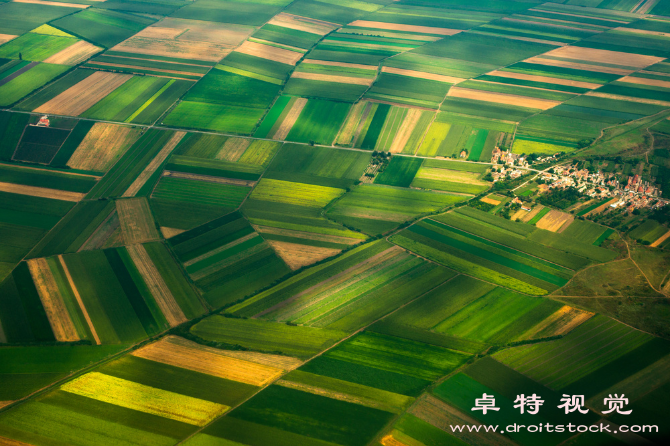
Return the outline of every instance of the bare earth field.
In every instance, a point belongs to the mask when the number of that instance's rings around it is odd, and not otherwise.
[[[448,96],[476,100],[531,108],[545,110],[552,108],[560,104],[560,101],[532,98],[520,96],[469,89],[458,87],[453,87],[448,91]]]
[[[0,182],[0,191],[23,195],[47,198],[65,201],[80,202],[87,194],[39,187]]]
[[[411,77],[429,80],[433,80],[448,83],[455,84],[464,81],[465,79],[455,77],[447,76],[436,74],[404,69],[389,67],[382,67],[382,72],[401,75]]]
[[[80,115],[130,79],[132,75],[112,73],[108,72],[96,72],[85,79],[34,110],[39,113],[76,116]]]
[[[422,110],[411,108],[408,111],[399,129],[389,150],[392,153],[400,153],[404,149],[408,142],[422,115]]]
[[[3,44],[9,41],[14,39],[14,38],[18,37],[17,35],[1,34],[0,35],[0,44]]]
[[[268,242],[277,253],[292,270],[296,270],[304,266],[310,265],[316,262],[338,254],[340,250],[328,248],[317,247],[270,240]]]
[[[565,225],[563,229],[567,228],[574,219],[573,215],[556,210],[552,210],[545,215],[536,223],[536,227],[554,232],[563,232],[559,230]]]
[[[242,25],[173,18],[166,18],[161,21],[141,31],[113,48],[114,51],[122,51],[140,54],[201,60],[214,62],[223,58],[255,31],[253,27]]]
[[[12,0],[13,2],[18,3],[35,4],[39,5],[52,6],[67,7],[71,8],[86,9],[91,5],[86,5],[74,3],[67,3],[55,2],[43,0]]]
[[[572,61],[547,59],[540,56],[536,56],[525,60],[524,62],[559,67],[606,73],[624,75],[628,75],[635,71],[634,69],[625,69],[612,67],[608,67]]]
[[[60,342],[75,342],[81,340],[71,319],[52,273],[46,260],[44,259],[32,259],[27,261],[28,266],[43,306],[56,340]]]
[[[401,31],[417,33],[431,34],[435,34],[447,36],[453,35],[461,32],[461,30],[435,27],[421,26],[399,24],[382,22],[360,20],[356,20],[348,25],[357,27],[381,29],[397,31]]]
[[[132,353],[133,355],[154,361],[211,375],[257,386],[262,386],[275,379],[283,373],[283,369],[228,356],[220,350],[202,345],[173,336],[169,336]]]
[[[295,65],[300,60],[303,55],[302,53],[297,52],[249,41],[246,41],[234,51],[257,57],[282,63],[290,65]]]
[[[128,126],[124,126],[104,123],[96,123],[91,129],[84,139],[77,148],[67,163],[70,168],[81,170],[88,170],[98,172],[105,172],[118,160],[139,136],[139,131]]]
[[[287,136],[303,110],[307,103],[307,99],[303,98],[299,98],[293,103],[291,108],[279,127],[275,133],[272,137],[272,139],[277,140],[284,140]]]
[[[44,60],[44,63],[48,63],[66,65],[77,65],[85,61],[102,50],[103,49],[84,41],[80,41]]]
[[[306,32],[323,36],[340,26],[338,24],[320,20],[304,17],[286,13],[280,13],[271,19],[268,24],[282,27]]]
[[[653,86],[665,88],[670,88],[670,81],[665,81],[656,79],[652,79],[636,77],[627,76],[618,80],[618,82],[623,82],[636,84],[641,85]]]
[[[611,64],[634,67],[640,69],[659,62],[664,58],[614,51],[604,50],[582,47],[566,46],[544,53],[543,56],[555,57],[575,60],[587,63],[591,62]]]
[[[133,245],[126,248],[141,275],[145,281],[167,321],[169,325],[173,327],[187,321],[188,320],[181,309],[178,305],[167,285],[151,260],[144,246],[140,245]]]

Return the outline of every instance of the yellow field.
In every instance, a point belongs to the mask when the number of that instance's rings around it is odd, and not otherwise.
[[[123,379],[95,372],[91,372],[62,386],[61,390],[100,401],[198,426],[204,426],[227,411],[231,407],[147,386]]]
[[[670,231],[667,232],[655,241],[649,246],[653,247],[657,247],[658,246],[670,237]]]
[[[187,231],[182,229],[178,229],[166,227],[160,227],[160,230],[163,235],[165,239],[168,239],[175,236]]]
[[[417,173],[416,178],[459,183],[479,185],[487,185],[489,184],[479,179],[480,174],[472,172],[448,170],[449,169],[433,168],[427,168],[421,167]]]
[[[238,161],[239,163],[263,166],[268,164],[280,146],[280,143],[266,141],[254,140],[250,145]]]
[[[556,153],[563,152],[567,151],[565,147],[547,143],[525,140],[516,139],[514,142],[513,151],[515,153],[521,153],[530,154],[534,153],[552,155]]]
[[[409,445],[395,438],[394,435],[398,435],[400,432],[394,430],[392,433],[383,437],[380,442],[383,446],[416,446],[414,445]],[[417,444],[423,444],[421,443],[417,442]]]
[[[339,253],[339,249],[324,248],[287,242],[269,240],[268,243],[292,270],[296,270],[304,266],[310,265]]]
[[[75,342],[80,340],[79,336],[61,295],[57,284],[45,258],[28,260],[27,263],[38,293],[56,340],[62,342]]]
[[[80,202],[87,194],[74,192],[31,186],[11,183],[0,182],[0,192],[6,192],[23,195],[47,198],[58,200],[74,202]]]
[[[0,437],[0,446],[31,446],[30,444],[15,440],[4,437]],[[1,408],[13,402],[11,401],[0,401],[0,408]]]
[[[530,221],[534,217],[545,207],[541,205],[535,205],[535,206],[530,212],[526,213],[522,221],[526,223]]]
[[[263,178],[258,184],[251,194],[250,198],[258,200],[268,201],[291,204],[309,207],[324,207],[331,201],[346,192],[343,189],[320,186]]]
[[[575,220],[573,215],[556,210],[551,210],[536,223],[536,227],[554,232],[561,232],[565,229]]]
[[[258,364],[266,365],[288,371],[296,369],[303,364],[303,361],[297,358],[280,355],[268,354],[249,351],[225,350],[221,350],[222,354],[228,357],[240,359]]]
[[[106,172],[125,152],[135,141],[139,136],[140,131],[127,126],[103,123],[96,123],[91,129],[70,158],[67,165],[73,169],[94,171],[99,172]]]
[[[31,33],[38,34],[55,36],[66,37],[74,37],[74,36],[58,29],[49,25],[45,24],[30,31]]]
[[[204,346],[172,335],[132,353],[133,355],[154,361],[207,374],[214,376],[257,386],[262,386],[278,378],[284,371],[280,368],[274,367],[228,356],[220,350]]]
[[[160,237],[156,228],[148,202],[145,197],[139,198],[116,200],[116,207],[124,239],[125,243],[129,245],[159,240]]]
[[[451,128],[451,123],[433,122],[426,133],[423,140],[420,145],[418,153],[425,156],[436,156],[438,150],[441,144],[447,136]]]
[[[482,202],[496,206],[500,204],[502,202],[489,197],[485,197],[480,199]]]

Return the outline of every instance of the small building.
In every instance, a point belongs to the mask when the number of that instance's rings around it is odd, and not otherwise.
[[[40,119],[36,125],[36,126],[43,127],[49,127],[50,125],[50,120],[49,120],[47,115],[43,115]]]

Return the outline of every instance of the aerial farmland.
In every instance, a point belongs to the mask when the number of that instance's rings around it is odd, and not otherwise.
[[[665,445],[670,437],[670,42],[670,0],[27,0],[0,0],[0,446],[510,446]]]

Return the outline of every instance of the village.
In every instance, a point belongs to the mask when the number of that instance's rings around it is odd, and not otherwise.
[[[626,181],[619,181],[616,173],[591,172],[587,169],[579,169],[573,164],[554,166],[538,175],[540,193],[544,193],[554,189],[576,188],[580,193],[594,199],[601,199],[612,198],[610,207],[614,208],[625,207],[631,212],[636,209],[657,209],[667,205],[670,201],[661,197],[663,192],[653,183],[644,180],[638,175],[628,176]],[[529,160],[521,155],[516,154],[496,148],[493,152],[491,161],[494,165],[492,176],[494,182],[509,178],[514,179],[523,175],[530,166]],[[557,162],[557,155],[552,155],[534,159],[534,164]],[[499,164],[496,170],[495,164]]]

